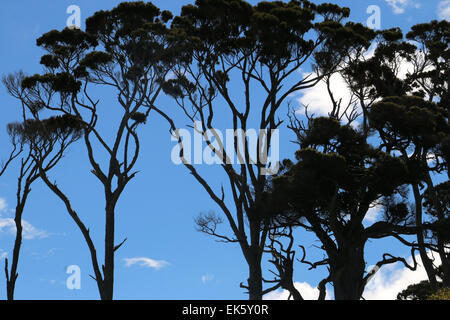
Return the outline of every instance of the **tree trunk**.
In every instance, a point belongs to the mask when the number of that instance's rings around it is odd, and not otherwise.
[[[114,251],[115,216],[114,218],[115,211],[114,205],[110,204],[107,199],[106,216],[105,239],[105,256],[104,273],[104,277],[101,296],[102,300],[113,300],[114,278]]]
[[[17,271],[20,253],[21,243],[22,245],[22,234],[21,213],[19,218],[18,216],[14,219],[16,227],[16,235],[13,252],[13,256],[12,258],[10,275],[7,278],[7,300],[14,300],[15,285],[18,275]],[[7,263],[7,260],[4,261]]]
[[[18,275],[17,271],[18,267],[20,252],[22,241],[22,231],[23,233],[22,220],[23,207],[21,204],[16,207],[16,212],[14,222],[15,220],[16,232],[16,236],[14,244],[12,261],[11,264],[11,269],[8,275],[8,262],[9,261],[5,260],[5,269],[7,281],[6,280],[7,292],[7,300],[14,300],[15,285]]]
[[[249,295],[249,300],[262,300],[263,296],[263,282],[261,264],[262,256],[263,252],[260,244],[261,224],[259,219],[253,220],[249,219],[250,229],[250,240],[251,244],[250,247],[247,247],[247,253],[244,253],[249,267],[249,277],[248,281]]]
[[[262,283],[263,281],[262,277],[261,262],[261,257],[256,257],[260,254],[255,254],[255,258],[249,259],[249,277],[248,281],[249,293],[249,300],[262,300],[263,296],[263,287]]]
[[[340,249],[336,257],[330,260],[332,271],[332,280],[334,287],[334,292],[335,300],[360,300],[364,289],[364,275],[365,265],[363,244],[357,245],[356,246],[352,244],[346,248]]]
[[[294,301],[295,300],[304,300],[300,293],[295,287],[293,283],[291,283],[287,288],[286,286],[286,290],[288,290]]]

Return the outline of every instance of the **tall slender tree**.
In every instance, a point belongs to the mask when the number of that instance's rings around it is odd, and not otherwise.
[[[82,233],[90,252],[94,273],[92,277],[97,283],[101,299],[113,300],[115,253],[127,239],[117,244],[115,240],[115,226],[116,206],[127,185],[136,175],[135,167],[140,151],[138,128],[145,123],[156,99],[161,91],[161,84],[168,71],[168,63],[174,55],[168,46],[165,36],[167,31],[166,25],[172,16],[169,11],[162,11],[152,4],[141,2],[123,2],[111,11],[99,11],[86,20],[86,32],[76,29],[53,30],[45,34],[37,40],[37,45],[46,50],[47,54],[42,57],[41,62],[45,67],[46,74],[25,78],[22,84],[27,88],[35,88],[49,86],[60,93],[61,104],[56,107],[40,100],[45,108],[59,114],[74,116],[83,123],[83,137],[91,170],[101,185],[104,192],[105,212],[105,225],[104,262],[100,265],[97,256],[97,250],[90,233],[62,188],[50,179],[39,162],[41,177],[45,183],[63,202],[69,214]],[[100,109],[100,101],[92,96],[92,91],[99,86],[110,88],[112,93],[117,96],[117,119],[105,118],[111,112]],[[108,141],[109,133],[99,129],[98,121],[103,119],[114,124],[115,131],[112,140]]]
[[[5,261],[6,289],[8,300],[14,300],[15,286],[18,275],[18,268],[23,236],[23,223],[22,219],[32,186],[40,177],[40,166],[43,172],[48,172],[59,163],[68,147],[81,137],[81,126],[75,118],[67,115],[40,120],[39,113],[42,109],[36,100],[36,96],[52,96],[51,92],[42,92],[24,89],[21,85],[25,75],[21,72],[3,78],[3,82],[7,89],[9,94],[18,100],[21,105],[22,122],[9,124],[7,128],[12,143],[15,147],[19,144],[22,151],[20,158],[19,172],[17,180],[16,203],[14,216],[15,230],[15,238],[12,256],[11,265],[6,257]],[[39,160],[36,159],[39,154]]]

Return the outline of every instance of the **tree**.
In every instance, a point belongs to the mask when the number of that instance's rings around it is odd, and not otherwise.
[[[416,43],[418,54],[411,57],[414,67],[413,72],[408,76],[408,80],[420,95],[429,101],[434,101],[438,105],[447,125],[438,128],[438,140],[433,146],[428,155],[435,164],[430,165],[425,175],[426,191],[423,196],[427,203],[426,205],[428,213],[433,217],[438,225],[442,226],[447,223],[448,217],[445,205],[445,192],[446,184],[435,186],[430,174],[434,173],[441,174],[446,168],[448,176],[449,143],[450,139],[449,133],[450,129],[448,125],[450,96],[448,91],[450,75],[450,51],[449,46],[450,38],[449,29],[450,23],[444,20],[440,21],[434,20],[428,23],[419,24],[412,27],[406,38]],[[447,286],[450,282],[450,257],[447,253],[448,246],[447,236],[442,232],[434,232],[437,251],[441,259],[441,278]],[[443,199],[443,204],[439,199]]]
[[[367,61],[353,66],[348,73],[351,82],[358,88],[372,88],[375,95],[384,100],[367,110],[367,120],[372,117],[371,121],[384,145],[383,149],[387,152],[400,157],[410,166],[411,178],[411,187],[414,201],[417,230],[417,243],[410,243],[409,245],[418,247],[422,261],[427,272],[431,285],[437,285],[436,270],[432,260],[427,254],[427,250],[437,250],[446,265],[445,244],[437,239],[437,245],[427,243],[426,234],[427,212],[422,208],[425,195],[423,191],[425,183],[429,197],[434,198],[438,220],[443,220],[442,210],[438,209],[438,203],[430,173],[441,173],[446,167],[445,161],[448,136],[448,89],[448,72],[449,68],[448,51],[448,21],[433,22],[415,25],[406,36],[409,42],[404,42],[400,30],[393,29],[382,35],[389,43],[378,46],[373,57]],[[412,67],[405,77],[400,77],[399,71],[407,62]],[[381,77],[375,70],[382,70]]]
[[[19,144],[22,155],[20,159],[19,173],[17,184],[17,193],[14,222],[16,228],[12,259],[10,269],[7,257],[5,261],[6,289],[8,300],[14,300],[15,286],[18,275],[18,267],[23,234],[22,218],[32,185],[40,176],[40,171],[47,172],[54,168],[62,158],[67,148],[81,137],[81,127],[76,118],[67,115],[41,120],[38,115],[42,109],[36,99],[42,93],[36,90],[30,90],[22,88],[23,72],[3,78],[3,82],[7,89],[9,94],[21,102],[22,123],[10,123],[7,128],[15,150]],[[51,95],[50,91],[44,94]]]
[[[445,287],[440,289],[428,297],[428,300],[450,300],[450,289],[449,287]]]
[[[330,110],[327,117],[341,122],[345,121],[346,126],[357,126],[361,120],[360,130],[363,138],[367,139],[372,136],[371,128],[369,124],[369,112],[376,101],[395,87],[400,90],[405,87],[399,80],[397,86],[392,86],[390,79],[394,79],[399,70],[398,63],[399,59],[404,59],[413,49],[412,45],[401,43],[402,34],[399,29],[384,30],[377,32],[359,27],[359,34],[363,36],[369,44],[372,40],[376,40],[374,53],[370,54],[368,45],[356,50],[341,53],[346,57],[342,61],[338,73],[346,82],[350,96],[348,103],[344,104],[343,100],[338,97],[342,93],[333,91],[332,80],[333,74],[329,74],[323,78],[330,100]],[[293,275],[290,271],[292,262],[289,256],[294,256],[295,251],[292,247],[293,238],[291,232],[285,232],[286,226],[283,222],[279,223],[275,222],[274,227],[279,225],[282,231],[278,233],[280,240],[286,238],[289,244],[288,248],[277,250],[271,245],[269,250],[279,257],[283,255],[285,263],[289,262],[285,267],[284,272],[278,272],[285,277]],[[301,148],[305,133],[308,130],[298,118],[294,111],[289,117],[290,123],[289,128],[293,129]],[[322,265],[327,265],[327,259],[315,263],[307,260],[305,247],[299,245],[303,252],[302,258],[296,260],[308,265],[312,269]],[[325,299],[325,284],[332,280],[330,274],[320,282],[318,287],[320,292],[319,299]],[[314,115],[309,115],[308,106],[304,106],[307,120],[313,121]],[[292,283],[292,279],[288,280],[278,276],[279,283]],[[327,63],[319,65],[325,74],[327,69]],[[286,289],[290,291],[292,296],[296,295],[295,290]],[[279,263],[276,269],[280,269]],[[288,224],[289,228],[293,226]]]
[[[282,289],[286,290],[290,293],[288,300],[292,297],[295,300],[304,300],[301,294],[294,284],[293,277],[295,257],[296,252],[293,248],[294,243],[293,228],[292,226],[288,226],[280,230],[276,228],[269,228],[269,241],[265,252],[272,254],[272,259],[268,261],[275,266],[276,271],[269,270],[276,277],[272,280],[268,280],[264,279],[264,282],[269,283],[276,283],[275,288],[281,287]],[[319,300],[323,300],[326,294],[324,285],[319,288],[320,292]],[[288,239],[287,245],[283,243],[284,238]]]
[[[414,25],[406,35],[406,38],[414,43],[418,52],[410,56],[414,69],[408,76],[408,80],[420,95],[425,96],[430,101],[437,99],[443,108],[448,108],[449,96],[448,89],[450,62],[450,51],[449,46],[450,36],[448,31],[450,24],[447,20],[438,21],[434,20],[430,22]]]
[[[432,294],[436,292],[436,289],[434,285],[431,285],[429,281],[425,280],[419,283],[408,286],[408,288],[404,290],[397,295],[397,299],[400,300],[427,300]]]
[[[8,156],[7,160],[6,161],[2,161],[0,167],[0,178],[4,174],[11,163],[21,154],[23,150],[23,146],[16,139],[12,139],[11,141],[12,149]],[[3,83],[8,80],[4,77],[3,77],[2,81]]]
[[[442,260],[440,265],[435,270],[437,277],[441,279],[442,285],[449,286],[450,282],[449,266],[450,256],[448,249],[450,245],[450,197],[449,199],[450,191],[450,180],[437,185],[432,189],[428,188],[424,193],[424,206],[427,212],[431,217],[432,221],[431,236],[432,243],[437,244],[437,251]],[[440,246],[444,249],[443,255],[441,253]]]
[[[164,91],[175,99],[191,126],[201,134],[224,171],[231,196],[231,205],[226,204],[223,184],[217,192],[211,181],[207,181],[199,170],[189,162],[176,123],[166,110],[159,110],[160,114],[168,121],[174,136],[179,142],[181,159],[186,167],[219,207],[231,229],[232,237],[216,231],[219,223],[223,221],[220,215],[200,216],[196,221],[199,230],[226,242],[238,243],[249,268],[248,284],[241,283],[241,287],[247,289],[251,300],[257,300],[278,286],[264,289],[261,263],[268,235],[264,220],[256,207],[267,186],[267,178],[278,171],[277,161],[271,163],[267,156],[273,145],[272,138],[283,122],[277,116],[290,95],[315,85],[326,75],[319,72],[319,68],[309,77],[299,77],[297,71],[313,59],[317,65],[327,66],[327,73],[334,72],[340,64],[343,54],[369,45],[367,39],[359,33],[364,27],[351,23],[343,25],[342,21],[349,16],[349,9],[330,4],[315,5],[309,1],[271,2],[261,2],[254,6],[240,0],[197,0],[194,5],[184,6],[180,15],[173,20],[170,37],[177,47],[184,47],[190,59],[187,63],[178,64],[174,70],[174,78],[165,83]],[[233,155],[223,148],[225,142],[215,129],[214,124],[225,117],[230,118],[228,128],[237,132],[233,139]],[[253,125],[260,130],[257,140],[257,150],[252,150],[245,134]],[[234,153],[238,156],[238,165],[233,165]],[[239,86],[238,96],[234,91],[233,86]]]
[[[161,84],[169,69],[167,65],[173,56],[165,38],[167,30],[166,24],[173,16],[167,11],[161,12],[154,4],[141,2],[123,2],[111,11],[99,11],[86,20],[86,32],[76,29],[53,30],[40,37],[36,44],[46,50],[47,54],[41,57],[41,62],[45,67],[46,74],[27,77],[22,83],[23,87],[32,89],[49,87],[60,94],[60,104],[55,106],[43,100],[38,100],[45,108],[58,114],[74,116],[83,123],[83,138],[92,172],[100,183],[104,192],[105,210],[105,251],[104,263],[100,266],[97,256],[96,247],[91,238],[90,231],[84,224],[64,191],[47,175],[39,158],[39,173],[44,182],[63,202],[69,214],[81,231],[89,249],[94,273],[92,277],[97,283],[101,299],[108,300],[113,299],[114,283],[114,253],[122,246],[126,239],[118,244],[115,241],[115,224],[116,206],[125,188],[138,172],[133,170],[139,157],[140,147],[138,129],[146,121],[161,90]],[[111,123],[116,129],[112,141],[108,141],[106,132],[101,132],[97,125],[99,119],[103,119],[107,113],[99,108],[100,101],[91,96],[92,88],[99,86],[109,87],[116,96],[119,115],[116,123]]]
[[[366,243],[371,239],[394,237],[402,241],[401,234],[414,234],[415,230],[411,225],[411,216],[403,186],[408,182],[408,170],[406,164],[400,159],[392,156],[369,144],[363,132],[358,132],[349,125],[341,125],[337,119],[321,117],[310,119],[305,127],[298,128],[301,148],[296,154],[297,163],[284,162],[288,168],[287,172],[273,179],[273,186],[260,205],[272,219],[276,226],[298,226],[312,232],[317,236],[326,255],[325,259],[310,264],[312,268],[327,265],[330,274],[323,282],[332,282],[336,300],[360,299],[368,281],[383,265],[399,262],[414,271],[416,267],[416,261],[411,267],[404,258],[385,253],[374,269],[366,271],[366,264],[364,254]],[[363,223],[370,208],[378,203],[384,207],[384,218],[366,227]]]
[[[348,57],[346,64],[341,73],[347,84],[349,90],[357,99],[362,117],[362,129],[366,137],[370,134],[369,113],[374,103],[378,100],[383,97],[399,95],[404,95],[409,88],[407,83],[403,82],[399,77],[400,70],[404,62],[409,60],[414,53],[416,48],[412,44],[403,42],[403,32],[398,28],[378,31],[375,38],[375,49],[371,56],[368,51],[363,54]],[[332,92],[329,87],[330,96]]]
[[[424,195],[420,190],[423,182],[427,184],[429,192],[434,189],[431,179],[428,164],[428,156],[432,149],[441,139],[441,132],[448,130],[444,111],[432,102],[428,102],[419,97],[413,96],[404,96],[402,97],[389,97],[376,104],[371,111],[371,119],[373,126],[379,133],[384,145],[386,152],[398,152],[403,160],[408,164],[411,175],[411,185],[415,201],[415,217],[418,228],[417,236],[421,257],[432,284],[436,284],[436,274],[431,262],[428,257],[426,251],[426,244],[424,239],[423,210],[423,201]]]
[[[441,282],[436,285],[432,285],[429,281],[425,280],[419,283],[410,285],[404,290],[397,295],[397,300],[449,300],[450,296],[449,287],[445,287]]]

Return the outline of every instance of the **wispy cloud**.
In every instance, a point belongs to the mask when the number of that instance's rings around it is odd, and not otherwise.
[[[441,1],[438,6],[438,15],[439,19],[450,21],[450,0],[443,0],[445,1]]]
[[[410,0],[385,0],[389,6],[391,6],[393,10],[394,14],[403,14],[405,11],[407,7],[412,7],[416,8],[416,9],[421,7],[421,4],[417,2]]]
[[[137,257],[133,258],[126,258],[124,259],[126,267],[130,267],[136,264],[141,267],[154,268],[152,269],[159,270],[164,267],[170,265],[170,263],[166,261],[162,260],[156,260],[145,257]]]
[[[35,239],[41,239],[49,237],[49,233],[45,230],[41,230],[35,227],[28,222],[24,220],[22,221],[23,231],[23,235],[24,239],[30,239],[28,240]]]
[[[49,237],[49,233],[45,230],[41,230],[33,226],[32,224],[25,220],[22,220],[23,238],[28,240],[37,239],[41,239]],[[0,233],[5,232],[10,234],[14,234],[16,232],[16,228],[15,224],[14,219],[10,218],[4,218],[0,217]]]
[[[7,210],[8,206],[7,201],[3,198],[0,197],[0,212],[5,212]]]
[[[1,249],[0,250],[0,260],[4,258],[6,258],[6,257],[8,254],[9,253]]]
[[[3,213],[10,213],[15,211],[10,209],[6,200],[6,199],[0,197],[0,228],[0,233],[4,232],[9,234],[13,234],[16,232],[16,228],[15,223],[13,218],[5,217],[1,215]],[[47,231],[38,229],[26,220],[22,220],[22,226],[23,230],[22,234],[23,238],[28,240],[37,239],[41,239],[49,237],[51,235]]]

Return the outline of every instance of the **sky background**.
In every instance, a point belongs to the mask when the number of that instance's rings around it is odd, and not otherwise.
[[[238,284],[247,280],[247,268],[238,245],[219,243],[195,230],[194,219],[201,212],[218,211],[217,206],[184,167],[173,164],[170,155],[175,143],[171,141],[166,123],[154,116],[140,129],[142,154],[136,168],[141,171],[127,187],[116,209],[116,242],[129,238],[116,255],[115,299],[247,299],[246,295]],[[99,299],[96,284],[88,275],[93,273],[88,250],[80,233],[60,202],[39,180],[34,186],[24,213],[25,237],[21,253],[16,291],[16,299]],[[81,7],[82,22],[98,10],[114,8],[121,1],[43,0],[39,1],[3,0],[0,7],[0,74],[4,75],[21,70],[28,74],[41,73],[39,61],[43,51],[35,45],[36,38],[53,29],[63,29],[69,16],[65,11],[71,4]],[[69,195],[73,205],[91,231],[102,259],[104,215],[102,188],[90,171],[82,142],[72,146],[66,157],[49,175]],[[397,0],[343,1],[331,0],[327,2],[351,7],[351,20],[365,24],[370,15],[366,9],[371,5],[377,5],[381,10],[381,28],[401,27],[406,33],[412,25],[436,19],[450,19],[450,0]],[[14,213],[17,167],[12,165],[0,180],[0,269],[3,270],[5,256],[10,258],[15,235],[10,223]],[[383,268],[370,283],[364,295],[367,299],[392,298],[409,284],[425,278],[423,270],[412,273],[403,269],[400,264]],[[20,119],[19,103],[7,95],[5,88],[0,87],[0,159],[4,159],[9,151],[9,140],[6,134],[6,124]],[[325,269],[309,271],[298,263],[295,268],[295,280],[305,298],[315,298],[317,294],[315,287],[325,275]],[[388,247],[391,252],[408,258],[409,251],[391,240],[369,242],[366,251],[368,265],[375,264]],[[324,113],[327,106],[318,86],[292,98],[293,106],[299,108],[302,103],[310,103],[317,113]],[[292,158],[296,148],[290,141],[294,137],[283,127],[280,134],[280,158]],[[70,290],[66,287],[67,269],[72,264],[81,268],[81,290]],[[302,233],[298,239],[310,252],[310,259],[321,258],[321,252],[312,248],[316,243],[312,235]],[[178,14],[182,6],[193,1],[159,1],[152,2],[162,9]],[[218,188],[221,167],[203,165],[200,170]],[[101,96],[100,107],[104,112],[117,107],[114,96]],[[114,126],[113,112],[105,112],[106,116],[100,124],[106,135]],[[0,272],[0,300],[5,298],[5,277]],[[270,294],[267,298],[277,299],[288,297],[280,290]],[[157,101],[161,105],[174,105],[173,101],[163,96]],[[335,88],[345,96],[345,89],[336,79]],[[376,219],[377,214],[374,210],[370,219]]]

